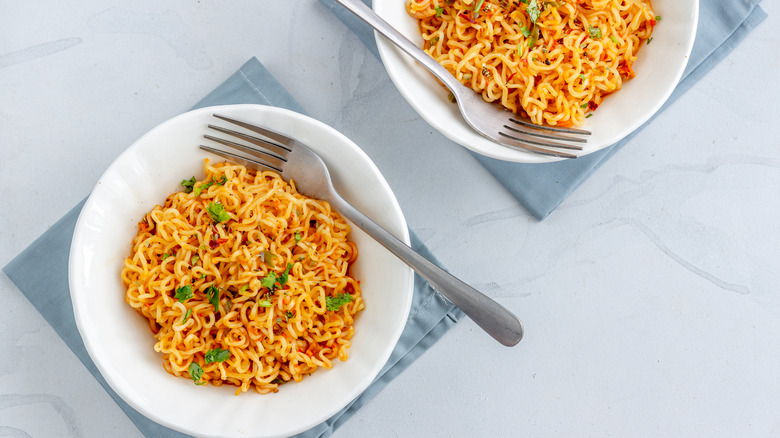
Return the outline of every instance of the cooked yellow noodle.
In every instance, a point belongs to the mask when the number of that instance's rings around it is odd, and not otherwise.
[[[559,0],[553,1],[531,0],[407,0],[407,12],[418,20],[426,51],[465,85],[482,94],[483,100],[501,103],[506,109],[528,116],[534,123],[564,126],[581,125],[589,112],[596,109],[605,96],[620,89],[623,82],[634,77],[632,66],[642,43],[651,37],[656,20],[650,0]],[[537,7],[540,12],[534,23],[530,14]]]
[[[251,171],[242,166],[225,163],[212,165],[205,160],[206,179],[195,184],[195,191],[174,193],[143,217],[121,275],[127,289],[126,302],[147,319],[157,341],[153,348],[162,354],[164,368],[171,374],[218,386],[224,383],[237,386],[236,395],[252,387],[259,393],[276,392],[279,385],[290,380],[299,381],[320,367],[331,368],[333,359],[346,360],[356,314],[364,308],[359,282],[349,275],[349,268],[358,255],[357,247],[347,237],[351,227],[327,203],[302,196],[276,173]],[[286,284],[271,290],[260,283],[270,271],[282,276],[289,263],[291,267]],[[207,212],[212,203],[222,205],[229,216],[228,221],[217,223]],[[337,310],[327,310],[326,297],[336,297],[347,293],[353,298]],[[206,363],[206,352],[215,349],[230,351],[227,361]],[[175,296],[177,289],[188,285],[192,287],[192,298],[181,302]],[[219,288],[217,311],[209,300],[208,292],[211,285]],[[192,362],[202,366],[203,376],[198,380],[189,374]]]

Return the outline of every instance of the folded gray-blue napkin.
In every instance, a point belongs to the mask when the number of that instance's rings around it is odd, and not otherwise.
[[[565,160],[552,163],[536,164],[513,163],[497,160],[472,153],[479,162],[532,214],[539,219],[545,218],[590,175],[627,143],[651,120],[616,144],[575,160]],[[760,0],[700,0],[699,23],[693,49],[680,83],[659,113],[669,106],[730,52],[758,24],[767,16],[759,6]],[[332,0],[319,0],[349,28],[353,31],[372,53],[379,58],[373,31],[368,25]],[[370,7],[373,0],[362,0]]]
[[[146,437],[165,438],[181,437],[185,435],[160,425],[146,418],[123,401],[108,385],[89,356],[76,327],[68,285],[68,256],[75,224],[84,202],[82,201],[5,267],[4,271],[26,296]],[[415,274],[413,302],[406,326],[390,358],[370,387],[341,411],[326,421],[297,436],[304,438],[327,437],[425,351],[464,315],[461,311]],[[303,109],[256,58],[252,58],[222,84],[197,104],[195,108],[225,104],[250,103],[277,106],[304,113]],[[436,259],[411,230],[412,248],[438,264]]]

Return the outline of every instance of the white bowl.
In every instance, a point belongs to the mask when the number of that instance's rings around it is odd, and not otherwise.
[[[176,117],[151,130],[116,159],[102,176],[82,210],[76,226],[70,254],[69,281],[76,322],[89,354],[108,383],[125,401],[148,418],[173,429],[196,436],[278,437],[302,432],[331,417],[366,389],[387,361],[405,325],[411,304],[413,289],[413,272],[367,235],[353,226],[351,238],[358,246],[359,255],[352,272],[360,281],[366,308],[357,317],[348,360],[343,362],[336,360],[331,370],[320,369],[301,382],[284,385],[277,394],[260,395],[252,391],[236,396],[234,386],[196,386],[189,379],[171,376],[163,368],[160,354],[152,350],[155,341],[146,321],[125,302],[125,289],[119,276],[141,217],[172,193],[181,189],[180,181],[194,175],[204,179],[203,162],[208,156],[214,163],[220,160],[197,148],[214,112],[266,126],[302,141],[320,154],[329,166],[336,187],[345,198],[405,242],[409,243],[408,229],[398,203],[380,172],[360,148],[340,133],[320,122],[291,111],[259,105],[236,105],[199,109]]]
[[[694,41],[698,19],[698,0],[653,0],[655,14],[663,18],[655,27],[651,44],[642,47],[633,68],[637,76],[624,84],[620,90],[606,98],[591,118],[587,119],[582,128],[593,132],[581,155],[589,154],[614,144],[642,125],[661,108],[676,86],[686,66]],[[412,107],[431,125],[448,138],[477,153],[500,160],[527,163],[540,163],[560,160],[558,158],[548,157],[502,146],[486,139],[471,129],[463,119],[456,105],[447,100],[448,91],[423,67],[377,33],[376,38],[380,55],[392,81]],[[407,14],[404,0],[373,0],[373,10],[418,46],[422,46],[422,38],[418,30],[417,20]]]

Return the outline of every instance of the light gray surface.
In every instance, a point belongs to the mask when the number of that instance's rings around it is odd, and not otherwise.
[[[526,323],[526,337],[516,348],[501,347],[468,320],[464,320],[337,432],[335,437],[452,436],[780,436],[780,292],[776,285],[780,276],[780,142],[772,129],[780,90],[775,79],[780,68],[780,9],[775,1],[762,3],[769,16],[736,50],[584,184],[541,224],[531,217],[466,152],[429,128],[400,97],[379,63],[345,27],[314,0],[213,2],[88,0],[74,6],[65,2],[3,2],[0,18],[0,178],[4,211],[0,224],[0,264],[5,265],[89,192],[101,173],[120,152],[154,125],[189,108],[252,56],[257,56],[313,116],[342,131],[367,151],[393,187],[410,224],[451,271],[514,311]],[[9,279],[0,273],[4,317],[0,319],[0,436],[137,436],[141,435]]]

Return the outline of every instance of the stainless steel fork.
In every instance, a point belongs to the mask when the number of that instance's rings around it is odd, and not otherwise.
[[[581,150],[591,132],[580,129],[536,125],[494,105],[484,101],[480,95],[462,84],[440,64],[389,24],[360,0],[335,0],[365,22],[425,67],[449,88],[453,94],[464,119],[473,129],[488,139],[505,146],[544,155],[565,158],[576,158],[576,156],[556,149]]]
[[[241,152],[241,154],[204,145],[200,148],[229,160],[257,170],[270,170],[280,173],[284,179],[294,181],[301,194],[326,201],[342,215],[377,241],[412,268],[436,290],[448,298],[490,335],[504,345],[515,346],[523,337],[523,328],[516,316],[499,304],[442,269],[412,249],[358,210],[341,197],[334,188],[326,165],[319,155],[301,142],[271,130],[223,116],[214,113],[215,117],[263,136],[261,137],[210,124],[209,128],[241,141],[234,141],[206,134],[205,138]]]

